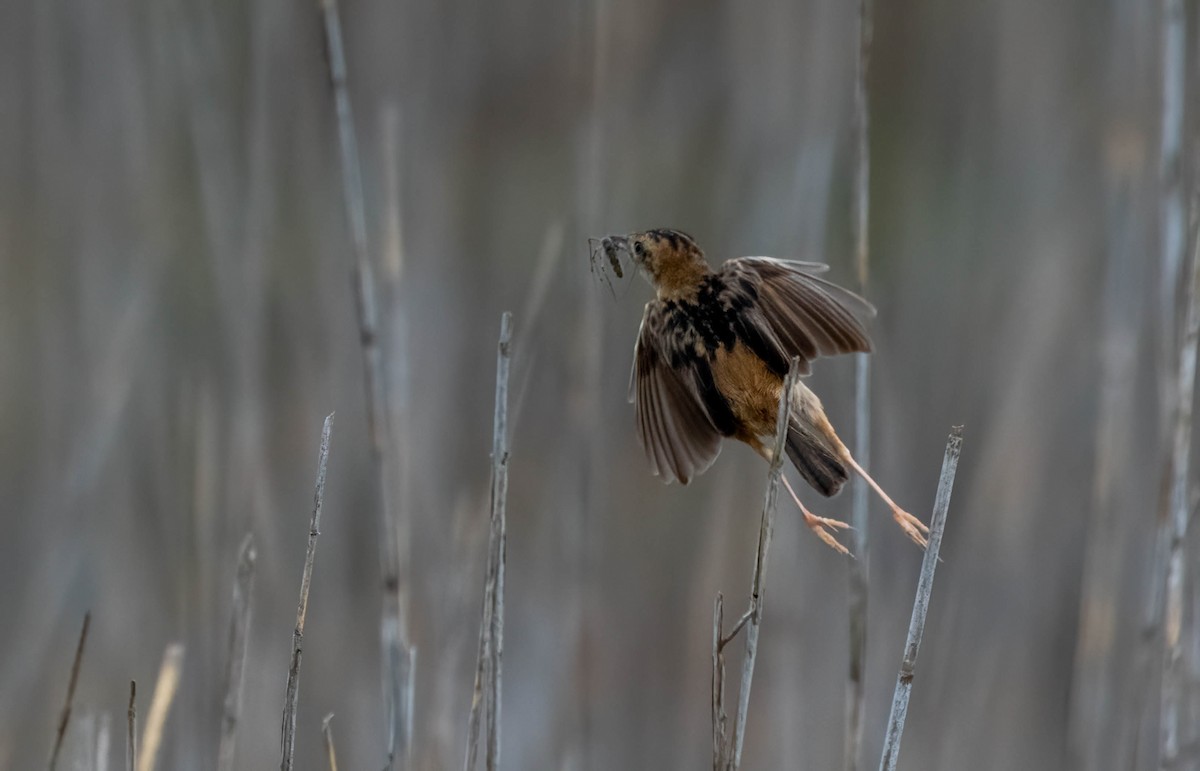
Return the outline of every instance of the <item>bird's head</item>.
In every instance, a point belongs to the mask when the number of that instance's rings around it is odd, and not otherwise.
[[[657,291],[660,298],[675,299],[692,295],[697,291],[700,281],[710,271],[703,253],[692,237],[680,231],[669,229],[656,229],[632,234],[627,238],[628,250],[633,260]]]

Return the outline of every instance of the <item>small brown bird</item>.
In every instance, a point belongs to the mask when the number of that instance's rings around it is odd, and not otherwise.
[[[618,265],[618,252],[626,252],[656,289],[656,298],[646,304],[636,344],[629,396],[635,407],[639,437],[654,473],[685,484],[715,462],[724,436],[740,440],[769,462],[772,450],[764,441],[774,436],[783,383],[793,357],[798,357],[802,375],[810,373],[810,362],[820,356],[872,351],[863,320],[874,316],[874,308],[862,298],[818,276],[828,265],[757,257],[731,259],[713,272],[693,238],[677,230],[660,229],[601,239],[598,247],[612,265]],[[924,547],[928,528],[918,519],[900,508],[853,458],[832,427],[817,396],[800,381],[796,385],[785,450],[801,476],[824,497],[837,494],[848,478],[848,468],[861,475],[889,506],[897,523],[911,539]],[[833,549],[848,553],[829,531],[849,527],[845,522],[816,516],[805,507],[784,476],[784,484],[804,516],[805,524]]]

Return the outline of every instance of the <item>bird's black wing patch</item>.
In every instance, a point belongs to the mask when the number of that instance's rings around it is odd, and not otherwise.
[[[728,303],[742,303],[741,295],[753,299],[739,315],[739,335],[776,373],[783,374],[792,356],[801,357],[801,374],[810,372],[809,362],[819,357],[856,352],[870,352],[872,348],[864,322],[875,315],[875,310],[866,300],[816,275],[826,267],[816,263],[792,262],[764,257],[748,257],[727,261],[717,275],[724,286],[722,301]]]
[[[707,350],[699,335],[678,307],[655,300],[647,304],[637,339],[629,398],[634,402],[639,438],[655,474],[685,484],[708,468],[719,454],[722,435],[734,432],[734,417],[728,404],[715,387]]]

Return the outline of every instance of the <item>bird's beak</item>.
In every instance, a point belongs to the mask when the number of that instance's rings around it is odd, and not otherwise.
[[[607,236],[607,239],[618,249],[631,254],[630,240],[628,236]]]

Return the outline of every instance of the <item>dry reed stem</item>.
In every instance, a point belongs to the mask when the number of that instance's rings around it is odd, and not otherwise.
[[[894,771],[897,764],[914,676],[914,671],[926,621],[931,592],[955,477],[962,446],[962,426],[954,426],[951,431],[946,448],[934,505],[928,543],[924,556],[902,661],[895,688],[880,764],[880,771]]]
[[[723,771],[728,753],[727,736],[727,718],[724,701],[725,697],[726,671],[724,656],[724,645],[726,640],[723,629],[724,623],[723,594],[718,591],[714,605],[712,644],[712,682],[711,711],[713,750],[713,771]]]
[[[176,693],[181,675],[184,656],[184,646],[179,643],[172,643],[166,646],[146,720],[142,752],[138,755],[137,771],[153,771],[161,744],[163,732],[168,714]]]
[[[1176,401],[1170,464],[1171,478],[1168,516],[1164,526],[1167,531],[1167,562],[1159,572],[1163,586],[1164,607],[1161,616],[1163,623],[1163,669],[1161,682],[1159,767],[1163,769],[1174,767],[1180,754],[1179,727],[1184,674],[1182,670],[1182,639],[1185,560],[1184,545],[1190,518],[1190,453],[1198,343],[1200,339],[1200,309],[1197,298],[1200,270],[1200,189],[1193,202],[1193,218],[1194,242],[1187,282],[1184,287],[1184,332],[1179,345]]]
[[[337,771],[338,767],[331,725],[331,721],[333,717],[333,713],[329,713],[322,721],[322,730],[323,740],[329,765],[330,771]]]
[[[718,767],[723,755],[724,767],[728,771],[740,769],[751,689],[756,662],[759,636],[765,597],[765,578],[774,523],[779,481],[782,474],[787,425],[792,405],[792,395],[799,376],[798,360],[794,357],[785,380],[778,412],[776,430],[762,512],[751,589],[749,608],[727,636],[723,637],[720,628],[724,618],[717,619],[714,646],[714,679],[720,680],[714,686],[714,747]],[[727,744],[715,735],[722,727],[720,717],[724,694],[717,695],[717,686],[724,687],[722,650],[744,627],[746,631],[746,643],[739,686],[738,703],[731,736]],[[719,613],[723,618],[723,608],[719,608]]]
[[[497,355],[497,373],[492,460],[491,529],[496,535],[496,559],[495,588],[492,594],[493,605],[489,667],[489,690],[486,768],[493,771],[499,767],[500,752],[502,692],[502,672],[506,555],[506,508],[508,481],[508,390],[511,353],[512,315],[506,311],[502,316]]]
[[[319,530],[326,478],[332,426],[334,417],[332,412],[324,421],[320,444],[317,474],[313,498],[313,508],[311,516],[296,620],[292,641],[292,653],[286,688],[282,725],[282,748],[281,771],[291,771],[293,766],[296,722],[296,712],[304,630],[307,612],[317,540],[320,534]]]
[[[374,273],[368,252],[364,189],[352,109],[347,86],[347,74],[341,24],[336,0],[321,0],[328,67],[336,114],[345,209],[352,242],[351,275],[362,348],[368,429],[371,439],[372,461],[381,497],[381,524],[380,555],[382,582],[381,635],[388,718],[388,768],[394,768],[397,761],[407,768],[411,752],[414,654],[407,638],[407,566],[401,560],[399,514],[394,510],[393,497],[387,481],[385,460],[393,449],[383,371],[383,356],[378,338],[378,314]]]
[[[126,757],[126,771],[134,771],[137,767],[137,742],[136,681],[130,681],[130,693],[127,712]]]
[[[232,771],[235,754],[236,734],[240,712],[251,617],[251,595],[255,578],[256,558],[255,540],[252,533],[247,533],[240,546],[235,580],[232,595],[232,605],[224,683],[224,693],[221,732],[218,754],[218,771]]]
[[[869,491],[865,480],[860,477],[854,480],[852,491],[851,538],[855,559],[847,561],[849,576],[848,586],[849,648],[845,711],[845,731],[843,753],[843,768],[847,771],[857,771],[862,765],[863,718],[865,707],[865,678],[868,624],[870,543],[869,536]],[[870,355],[863,353],[856,356],[855,410],[855,456],[864,469],[870,462]]]
[[[1177,372],[1171,373],[1176,331],[1176,291],[1186,247],[1186,227],[1182,197],[1185,80],[1187,43],[1183,0],[1161,0],[1161,68],[1159,160],[1159,267],[1160,272],[1158,378],[1164,432],[1170,430],[1170,411],[1177,403]],[[1144,721],[1150,718],[1149,673],[1155,663],[1164,664],[1157,658],[1165,643],[1159,637],[1163,627],[1170,568],[1172,531],[1171,490],[1173,451],[1168,456],[1156,535],[1149,600],[1145,605],[1145,622],[1138,649],[1138,674],[1135,687],[1135,720]],[[1141,751],[1143,722],[1137,722],[1132,760],[1136,763]],[[1158,749],[1165,743],[1161,713]]]
[[[54,743],[48,765],[51,771],[55,769],[71,716],[73,700],[76,689],[90,624],[90,611],[85,614],[71,669],[65,702],[61,712]]]
[[[857,771],[861,766],[865,688],[869,583],[869,493],[865,480],[857,477],[853,486],[851,538],[856,559],[848,561],[849,666],[846,691],[843,763],[844,771]],[[865,293],[869,272],[869,206],[870,171],[868,79],[873,28],[872,0],[859,0],[858,36],[854,96],[854,117],[856,140],[853,212],[856,268],[860,289]],[[855,455],[862,466],[870,467],[870,361],[868,353],[856,355],[855,408]]]
[[[506,501],[508,481],[508,386],[511,352],[512,315],[506,311],[502,316],[497,353],[497,372],[493,442],[489,545],[475,678],[468,724],[464,771],[473,771],[477,760],[481,710],[487,705],[486,769],[494,771],[499,765],[501,742],[501,703],[504,608],[504,582],[506,551]]]

